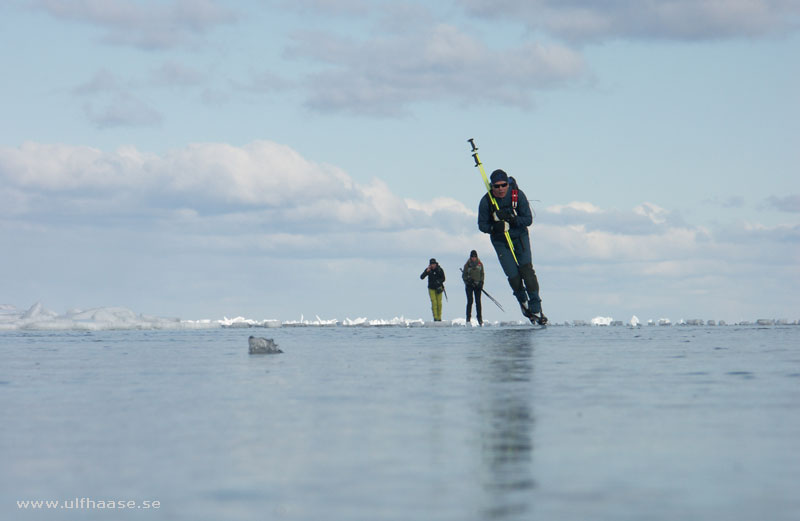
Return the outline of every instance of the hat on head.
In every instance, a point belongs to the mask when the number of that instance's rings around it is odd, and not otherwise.
[[[472,257],[477,257],[478,255],[477,256],[477,251],[475,250],[471,250],[470,255]]]
[[[429,262],[429,264],[437,264],[437,262],[435,258],[431,258]]]
[[[492,185],[493,184],[500,181],[508,182],[508,176],[505,171],[500,169],[496,169],[498,170],[493,171],[490,177]]]

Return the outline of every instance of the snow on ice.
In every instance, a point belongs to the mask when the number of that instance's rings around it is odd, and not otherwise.
[[[300,320],[285,320],[271,319],[255,320],[239,316],[232,318],[193,320],[159,317],[137,313],[123,307],[103,307],[84,310],[72,309],[60,314],[47,309],[38,302],[26,310],[20,310],[12,305],[0,304],[0,331],[25,330],[80,330],[89,331],[112,330],[161,330],[232,328],[315,327],[478,327],[477,321],[469,323],[463,318],[434,322],[421,319],[408,319],[402,316],[389,319],[369,319],[365,317],[337,319],[325,319],[317,315],[311,320],[301,315]],[[611,317],[597,316],[588,323],[582,320],[558,323],[552,320],[550,326],[616,326],[641,327],[642,323],[635,314],[626,324]],[[723,320],[717,320],[681,319],[675,324],[679,326],[723,326],[728,324]],[[737,325],[796,325],[800,322],[783,319],[759,319],[752,322],[738,322]],[[515,317],[511,321],[485,322],[484,326],[527,326],[529,321]],[[667,317],[656,320],[650,319],[645,323],[649,326],[670,326],[674,324]]]

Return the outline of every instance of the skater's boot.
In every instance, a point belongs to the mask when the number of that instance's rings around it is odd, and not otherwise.
[[[531,311],[530,306],[528,301],[520,301],[520,308],[523,315],[527,318],[533,323],[537,323],[535,319],[536,315]]]
[[[543,326],[547,324],[548,320],[548,318],[544,315],[542,311],[538,311],[540,312],[532,314],[533,318],[531,320]]]
[[[533,316],[532,321],[535,319],[536,323],[543,325],[547,323],[547,317],[543,315],[541,304],[541,299],[539,296],[538,289],[532,291],[529,286],[528,290],[529,302],[530,310]]]
[[[513,291],[514,296],[516,297],[520,305],[520,308],[523,315],[530,320],[532,315],[529,307],[528,296],[523,283],[521,275],[516,275],[508,278],[509,283]]]

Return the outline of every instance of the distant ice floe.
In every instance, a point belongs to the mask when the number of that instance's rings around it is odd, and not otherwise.
[[[249,319],[240,316],[230,319],[225,316],[222,320],[214,321],[208,320],[202,321],[208,323],[212,327],[244,328],[255,327],[281,327],[281,321],[272,319],[268,319],[260,321]]]
[[[0,304],[0,331],[27,330],[66,330],[89,331],[116,330],[170,330],[236,328],[323,327],[418,327],[435,328],[458,327],[478,327],[476,320],[469,323],[463,318],[436,322],[420,319],[408,319],[402,316],[386,319],[369,319],[365,317],[338,319],[324,319],[317,315],[312,319],[306,319],[302,314],[299,320],[285,320],[271,319],[255,320],[238,316],[234,318],[191,320],[158,317],[136,313],[124,307],[106,307],[83,310],[73,309],[61,314],[45,309],[39,302],[23,311],[11,305]],[[588,323],[583,320],[574,320],[559,325],[572,327],[587,326],[624,326],[623,322],[609,317],[597,316]],[[759,319],[753,322],[739,322],[735,325],[769,326],[798,325],[800,321],[790,321],[786,319]],[[677,326],[724,326],[728,324],[723,320],[681,320],[677,322]],[[516,320],[484,322],[484,327],[503,326],[529,326],[528,321],[521,318]],[[670,326],[674,324],[667,318],[662,318],[657,321],[647,320],[647,326]],[[630,327],[639,327],[643,324],[635,314],[626,325]],[[554,321],[551,326],[559,326]]]
[[[613,318],[611,317],[606,317],[598,316],[593,318],[592,318],[590,322],[592,326],[609,326],[613,320]]]
[[[126,308],[118,307],[107,307],[84,310],[73,309],[61,314],[48,310],[39,302],[24,311],[18,310],[15,306],[4,304],[0,306],[0,331],[25,330],[76,330],[81,331],[124,330],[168,330],[234,328],[253,328],[349,326],[399,326],[404,327],[427,326],[441,327],[459,325],[459,320],[440,322],[426,322],[421,319],[407,319],[401,316],[389,320],[360,318],[354,319],[347,318],[340,322],[338,319],[324,319],[317,316],[312,321],[301,316],[300,320],[291,320],[283,321],[275,319],[254,320],[239,316],[232,318],[225,317],[219,320],[183,320],[176,318],[163,318],[136,313]],[[460,325],[464,325],[466,320],[460,319]]]
[[[198,329],[218,326],[204,323],[200,321],[185,321],[175,318],[164,318],[141,314],[137,314],[128,309],[120,307],[107,307],[84,310],[73,309],[61,314],[45,309],[40,303],[36,303],[23,313],[12,306],[4,305],[0,308],[0,330],[84,330],[89,331],[106,330]]]

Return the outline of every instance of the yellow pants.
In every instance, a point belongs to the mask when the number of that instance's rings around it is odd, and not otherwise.
[[[442,293],[438,292],[434,289],[429,289],[429,293],[431,302],[432,312],[434,321],[441,321],[442,309]]]

